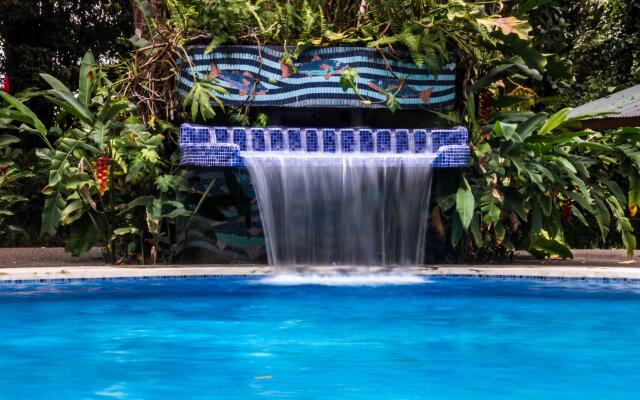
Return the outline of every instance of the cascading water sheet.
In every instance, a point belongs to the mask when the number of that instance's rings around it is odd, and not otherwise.
[[[418,265],[423,261],[434,155],[429,151],[422,153],[369,153],[365,152],[335,153],[295,151],[247,151],[242,154],[255,188],[267,244],[267,251],[270,264],[283,269],[296,266],[373,266]]]

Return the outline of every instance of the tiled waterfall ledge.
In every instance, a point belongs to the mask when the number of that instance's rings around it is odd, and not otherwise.
[[[205,46],[188,46],[187,51],[188,58],[179,59],[178,92],[184,99],[197,81],[209,80],[226,89],[226,93],[212,92],[224,105],[241,105],[249,101],[255,107],[282,107],[289,108],[312,107],[337,108],[386,108],[387,93],[393,94],[402,109],[449,109],[455,103],[456,65],[448,62],[441,70],[431,70],[425,65],[419,66],[412,62],[410,55],[404,52],[364,47],[331,46],[319,48],[309,48],[292,61],[293,66],[282,62],[294,49],[274,46],[223,45],[208,53]],[[353,89],[343,90],[340,84],[341,73],[354,69],[359,75],[353,80],[358,89],[358,95]]]
[[[402,156],[421,155],[425,156],[425,162],[441,168],[468,166],[470,154],[468,143],[468,134],[466,128],[462,127],[447,129],[373,129],[293,128],[271,127],[267,128],[221,127],[211,127],[188,124],[182,124],[180,134],[181,161],[183,165],[202,166],[243,167],[242,153],[247,151],[268,152],[277,152],[338,153],[393,155]]]

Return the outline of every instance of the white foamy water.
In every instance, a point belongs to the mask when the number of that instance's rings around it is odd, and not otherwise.
[[[423,276],[404,274],[400,275],[396,274],[391,275],[383,274],[344,275],[332,274],[278,274],[260,279],[259,283],[268,285],[287,286],[312,285],[329,286],[373,286],[396,285],[412,285],[426,283],[430,281]]]
[[[433,159],[433,153],[316,153],[275,151],[271,152],[244,152],[243,156],[254,186],[265,236],[269,264],[287,274],[296,266],[419,266],[424,259]],[[343,277],[323,278],[324,282],[329,279],[342,283]],[[402,282],[409,278],[396,278],[386,280]],[[364,277],[361,284],[369,282]]]

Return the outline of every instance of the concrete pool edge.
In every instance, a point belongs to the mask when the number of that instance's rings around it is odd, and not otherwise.
[[[75,266],[14,268],[0,268],[0,283],[39,281],[43,282],[53,280],[58,281],[75,280],[145,278],[195,278],[237,276],[261,276],[274,274],[273,268],[262,265],[198,265],[194,266],[166,266],[148,267],[126,266]],[[495,278],[552,279],[627,280],[640,282],[640,268],[630,267],[576,266],[557,267],[530,265],[509,266],[483,265],[452,265],[450,266],[427,266],[411,268],[380,268],[356,269],[330,268],[330,272],[343,273],[356,270],[372,273],[411,273],[429,276]],[[306,270],[311,273],[327,272],[327,267]]]

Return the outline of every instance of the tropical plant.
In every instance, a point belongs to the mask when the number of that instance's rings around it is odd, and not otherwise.
[[[508,255],[517,250],[526,250],[539,257],[558,255],[565,258],[573,257],[565,241],[565,230],[572,224],[595,225],[599,228],[603,242],[609,235],[613,224],[630,256],[636,249],[636,240],[630,218],[637,214],[639,189],[637,171],[640,166],[639,130],[623,130],[607,144],[600,133],[579,128],[579,121],[567,118],[571,109],[564,109],[550,116],[546,113],[510,112],[495,115],[483,129],[481,139],[472,146],[472,168],[462,173],[460,187],[454,193],[438,193],[436,213],[443,211],[451,217],[451,242],[455,247],[464,240],[468,253],[480,257],[493,257],[498,254]],[[630,182],[627,191],[623,190],[616,181],[619,176]]]
[[[0,238],[5,244],[9,239],[11,243],[16,243],[16,239],[34,239],[31,234],[39,223],[39,219],[35,220],[29,211],[40,204],[40,200],[35,192],[41,187],[44,179],[42,163],[38,159],[34,150],[23,145],[23,136],[35,133],[37,137],[28,139],[37,146],[51,146],[46,136],[46,128],[38,118],[24,103],[31,99],[33,93],[27,92],[18,94],[19,99],[0,90]]]
[[[155,262],[159,257],[165,260],[171,257],[177,238],[171,236],[178,218],[192,216],[192,212],[175,200],[178,192],[191,191],[171,158],[165,158],[165,137],[159,130],[170,132],[169,125],[156,121],[156,132],[152,133],[140,122],[135,106],[126,100],[113,95],[106,75],[89,51],[82,60],[77,95],[51,75],[41,74],[52,89],[38,93],[57,108],[57,124],[48,129],[22,101],[5,93],[0,94],[9,105],[2,109],[3,124],[18,131],[37,133],[47,146],[37,150],[37,155],[47,163],[48,181],[42,192],[46,197],[42,214],[42,234],[55,235],[60,225],[69,225],[70,235],[65,248],[76,256],[96,245],[103,245],[106,260],[110,262],[134,260]],[[3,152],[5,146],[18,140],[15,136],[3,136]],[[6,164],[14,179],[25,176],[26,172],[14,174],[13,164]],[[7,197],[13,202],[25,200],[22,196]]]
[[[28,201],[28,198],[20,194],[19,188],[23,180],[32,177],[33,173],[27,168],[23,168],[16,162],[19,158],[22,152],[20,149],[12,148],[11,145],[21,141],[18,137],[11,135],[0,135],[0,239],[9,234],[18,235],[27,235],[23,227],[9,222],[9,217],[15,215],[15,209],[18,204]]]

